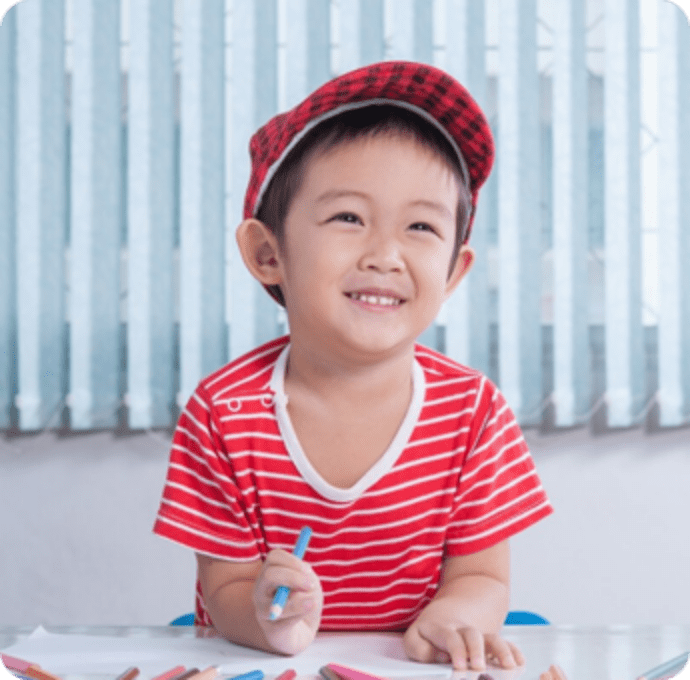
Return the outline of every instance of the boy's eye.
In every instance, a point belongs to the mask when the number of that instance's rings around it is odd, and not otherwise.
[[[411,224],[409,228],[415,231],[428,231],[432,233],[436,233],[436,231],[429,223],[418,222]]]
[[[344,213],[339,213],[330,218],[330,221],[338,221],[350,223],[355,224],[360,224],[362,223],[360,219],[356,214],[347,212],[342,212]]]

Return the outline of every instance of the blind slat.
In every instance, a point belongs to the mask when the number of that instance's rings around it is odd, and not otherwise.
[[[413,60],[415,52],[415,0],[398,0],[392,5],[386,2],[385,9],[386,55],[386,59],[396,59]]]
[[[242,177],[243,185],[240,190],[240,207],[243,201],[248,178],[249,161],[247,148],[249,139],[256,129],[278,112],[278,48],[277,44],[278,20],[277,4],[275,0],[264,0],[255,6],[255,25],[260,29],[255,33],[256,47],[256,56],[254,80],[255,108],[253,123],[242,141],[244,162],[247,172]],[[262,344],[283,333],[278,321],[278,308],[273,300],[253,278],[251,284],[255,292],[253,313],[254,321],[253,347]],[[241,218],[241,212],[231,225],[230,233],[234,241],[234,231]],[[242,263],[241,268],[246,269]]]
[[[489,372],[489,296],[488,263],[489,242],[486,203],[488,199],[486,185],[481,193],[472,229],[470,244],[475,252],[475,262],[469,273],[446,304],[447,311],[446,332],[446,352],[450,357],[485,373]],[[445,68],[467,88],[486,113],[486,77],[484,36],[485,10],[484,2],[473,0],[447,0],[445,21],[446,31]]]
[[[184,4],[182,35],[181,156],[181,227],[180,256],[181,372],[180,379],[182,400],[186,401],[200,379],[223,364],[227,355],[224,285],[225,251],[224,102],[225,98],[224,75],[224,0],[200,0]]]
[[[277,335],[277,309],[275,304],[245,267],[235,241],[235,229],[242,219],[244,198],[250,171],[248,148],[249,140],[256,128],[277,112],[278,94],[278,8],[276,0],[269,0],[259,3],[234,2],[232,22],[233,63],[229,98],[231,102],[230,187],[231,202],[228,223],[228,237],[230,296],[230,329],[229,348],[230,358],[235,358]]]
[[[295,106],[312,91],[331,78],[330,39],[330,0],[290,0],[286,20],[286,68],[285,68],[287,108]]]
[[[339,45],[340,49],[340,57],[339,72],[343,73],[354,69],[363,64],[376,62],[383,59],[385,47],[384,42],[384,9],[383,0],[341,0],[339,17],[340,33]]]
[[[690,298],[690,186],[690,42],[690,27],[680,10],[669,3],[662,3],[659,7],[658,45],[659,111],[658,215],[660,256],[659,375],[659,417],[662,426],[678,426],[687,423],[690,418]]]
[[[0,428],[8,428],[11,423],[11,408],[14,396],[14,376],[16,365],[15,335],[16,331],[15,278],[15,207],[14,164],[16,63],[15,59],[16,39],[16,9],[9,10],[0,27]]]
[[[588,409],[589,393],[588,323],[587,312],[588,289],[587,284],[587,169],[588,101],[585,53],[585,8],[581,0],[569,0],[556,16],[554,43],[553,102],[552,110],[553,142],[553,186],[554,330],[554,399],[556,425],[569,427],[575,425]]]
[[[71,114],[70,329],[70,424],[75,430],[115,426],[119,399],[119,362],[120,175],[121,153],[119,27],[119,0],[74,0],[74,62],[72,82]]]
[[[172,0],[138,0],[130,5],[130,64],[128,76],[127,217],[128,282],[127,309],[127,396],[129,427],[137,429],[168,425],[171,419],[171,405],[173,398],[173,292],[172,266],[175,188],[173,170],[174,129],[173,94]]]
[[[605,284],[606,398],[609,427],[630,427],[641,413],[643,399],[644,369],[641,299],[640,147],[639,60],[639,5],[637,0],[606,0],[605,154],[605,249],[606,273]]]
[[[385,15],[388,47],[386,51],[386,58],[418,61],[426,63],[433,63],[433,3],[429,0],[397,0],[386,7]]]
[[[536,31],[536,0],[518,0],[501,3],[498,110],[499,114],[497,143],[498,161],[499,241],[499,385],[522,425],[532,425],[541,422],[542,381],[541,376],[541,274],[539,190],[539,94],[537,70]]]
[[[38,0],[18,4],[17,66],[17,238],[18,379],[19,387],[18,401],[20,429],[33,430],[58,423],[65,388],[65,294],[64,275],[65,231],[65,155],[64,56],[64,4],[59,0]]]

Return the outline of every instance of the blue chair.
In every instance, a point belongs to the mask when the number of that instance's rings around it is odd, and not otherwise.
[[[517,611],[510,611],[507,616],[504,625],[550,625],[549,621],[540,615],[529,611]]]
[[[510,611],[508,614],[504,623],[506,625],[549,625],[549,621],[543,617],[535,613],[527,611]],[[179,616],[168,624],[172,626],[190,626],[194,624],[194,613],[190,613]]]
[[[179,616],[169,623],[168,625],[173,626],[193,626],[195,617],[194,613],[188,613],[183,615]]]

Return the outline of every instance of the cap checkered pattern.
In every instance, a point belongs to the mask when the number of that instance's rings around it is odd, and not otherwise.
[[[254,134],[250,140],[251,174],[244,205],[244,219],[255,216],[264,192],[276,170],[289,151],[309,129],[320,122],[345,110],[377,103],[396,104],[416,112],[439,128],[459,152],[460,162],[468,171],[473,213],[476,206],[479,189],[489,175],[494,159],[493,137],[485,115],[466,89],[448,73],[427,64],[402,61],[386,61],[365,66],[339,76],[324,84],[294,108],[271,119]],[[469,239],[472,217],[465,238]]]

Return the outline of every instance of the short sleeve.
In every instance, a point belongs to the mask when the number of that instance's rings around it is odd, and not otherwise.
[[[211,557],[240,561],[253,561],[261,557],[257,545],[256,526],[247,507],[247,500],[237,484],[237,471],[226,449],[213,404],[201,385],[191,397],[179,419],[173,438],[166,480],[154,528],[155,533]]]
[[[533,460],[515,417],[502,395],[488,379],[483,378],[478,392],[467,450],[454,500],[448,531],[446,545],[447,556],[470,554],[490,547],[521,531],[553,512],[536,470]]]

